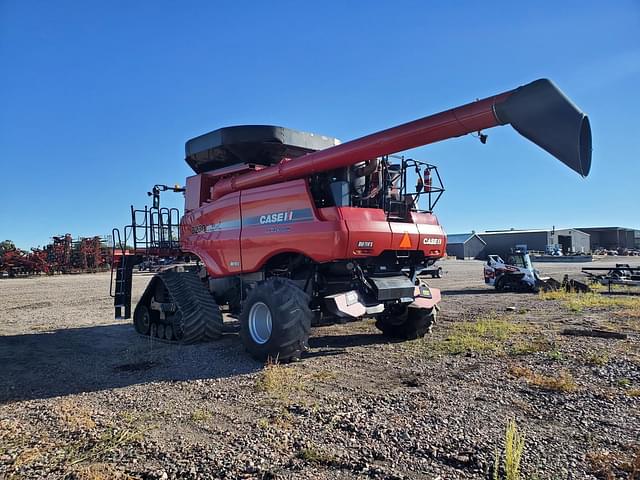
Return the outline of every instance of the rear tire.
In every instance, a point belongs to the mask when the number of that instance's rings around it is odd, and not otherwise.
[[[405,307],[404,311],[394,316],[391,314],[379,317],[376,321],[376,327],[386,336],[392,338],[406,340],[413,340],[424,337],[426,334],[431,333],[432,327],[436,320],[436,308],[413,308]]]
[[[260,361],[271,359],[285,362],[298,360],[303,352],[308,348],[308,340],[310,333],[312,313],[309,307],[309,296],[292,281],[284,278],[273,277],[259,284],[249,292],[240,315],[240,336],[247,350],[252,357]]]
[[[495,284],[495,290],[501,292],[505,290],[505,275],[503,275],[496,279]]]

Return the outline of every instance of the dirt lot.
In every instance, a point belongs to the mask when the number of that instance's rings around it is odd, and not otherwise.
[[[401,343],[385,342],[370,321],[314,329],[310,351],[301,363],[266,368],[248,358],[234,332],[217,342],[184,347],[154,342],[137,336],[130,324],[113,321],[107,274],[0,280],[0,478],[231,478],[352,478],[491,479],[497,451],[502,479],[506,424],[513,419],[525,442],[522,457],[523,479],[640,478],[640,296],[568,295],[546,298],[532,294],[496,293],[482,283],[480,261],[443,261],[446,277],[428,282],[444,291],[441,315],[432,335],[424,340]],[[563,335],[565,328],[602,329],[627,334],[623,339]],[[542,272],[578,271],[581,264],[540,264]],[[134,295],[140,295],[150,276],[135,276]]]

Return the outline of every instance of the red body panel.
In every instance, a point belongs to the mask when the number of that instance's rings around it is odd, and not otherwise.
[[[326,262],[342,257],[345,250],[348,236],[343,223],[339,220],[323,221],[319,219],[305,180],[295,180],[259,188],[242,191],[242,238],[241,243],[244,272],[251,272],[259,270],[269,258],[277,254],[288,252],[301,253],[319,263]]]
[[[305,180],[300,179],[232,193],[187,213],[182,220],[181,240],[183,249],[200,257],[211,276],[218,277],[258,271],[272,257],[280,253],[300,253],[319,263],[355,258],[378,256],[386,250],[423,250],[427,256],[438,258],[444,255],[445,234],[433,215],[426,213],[415,214],[413,218],[416,223],[388,222],[384,210],[368,208],[334,207],[316,210]],[[409,235],[410,247],[402,244],[405,232]],[[424,238],[436,239],[438,244],[424,244]]]
[[[204,263],[210,275],[218,277],[241,273],[242,269],[240,246],[241,225],[240,218],[240,193],[236,192],[216,201],[186,213],[181,222],[181,243],[184,250],[196,254]]]
[[[348,245],[343,258],[354,258],[380,255],[384,250],[388,250],[392,248],[391,230],[384,211],[379,209],[365,208],[342,207],[337,209],[344,221],[345,225],[349,232],[349,238]],[[364,244],[359,246],[357,242],[364,242]],[[370,248],[366,242],[372,242]]]

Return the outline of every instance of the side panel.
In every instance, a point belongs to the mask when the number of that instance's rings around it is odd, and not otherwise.
[[[447,238],[445,233],[436,216],[429,213],[412,212],[412,220],[416,223],[420,236],[418,248],[422,250],[427,257],[438,258],[442,257],[446,255]]]
[[[241,223],[240,218],[240,192],[234,192],[202,207],[186,213],[181,223],[181,241],[183,250],[198,255],[204,263],[211,276],[217,277],[240,273],[242,269],[240,246]]]
[[[422,250],[426,257],[439,258],[445,255],[446,249],[446,235],[435,216],[428,213],[412,213],[412,222],[388,222],[385,212],[379,209],[343,207],[338,209],[344,219],[349,232],[349,248],[347,258],[354,258],[379,255],[386,250],[406,251],[415,250]]]
[[[325,262],[344,257],[346,251],[348,234],[342,220],[332,210],[325,213],[326,220],[321,219],[313,203],[305,180],[302,179],[241,191],[242,229],[241,245],[244,272],[253,272],[259,270],[269,258],[279,253],[288,252],[302,253],[317,262]]]
[[[345,258],[354,258],[380,255],[384,251],[392,248],[392,239],[390,227],[385,213],[382,209],[366,208],[342,207],[338,209],[344,219],[349,232],[349,249]]]

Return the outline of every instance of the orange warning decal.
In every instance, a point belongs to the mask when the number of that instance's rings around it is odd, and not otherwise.
[[[412,246],[409,234],[407,233],[409,232],[405,232],[403,237],[399,245],[400,248],[411,248]]]

